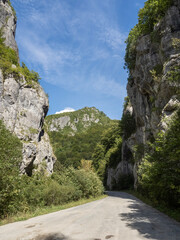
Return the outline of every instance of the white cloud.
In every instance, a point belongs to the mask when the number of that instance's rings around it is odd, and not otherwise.
[[[74,112],[75,110],[75,109],[68,107],[65,108],[65,109],[55,113],[56,114],[58,114],[68,112]]]
[[[117,50],[121,48],[122,48],[123,44],[124,45],[126,44],[124,43],[127,37],[123,32],[122,34],[119,30],[115,29],[110,28],[112,27],[107,27],[104,32],[101,33],[100,38],[100,39],[108,44],[112,49]]]

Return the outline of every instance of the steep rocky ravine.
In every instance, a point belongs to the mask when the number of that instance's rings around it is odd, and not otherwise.
[[[48,98],[41,87],[38,82],[32,81],[34,84],[29,84],[21,73],[18,77],[12,73],[8,74],[4,74],[4,70],[0,68],[0,118],[8,129],[16,135],[23,143],[23,160],[20,167],[22,173],[27,173],[28,175],[32,175],[33,169],[38,169],[45,168],[48,174],[52,172],[55,159],[52,148],[50,144],[48,134],[43,130],[44,119],[48,111],[49,105]],[[15,13],[8,0],[0,0],[0,26],[3,36],[5,45],[13,49],[18,52],[17,44],[15,40],[16,20]],[[18,66],[12,65],[12,68],[17,69]]]
[[[143,156],[145,144],[153,138],[155,138],[158,131],[161,130],[166,130],[168,119],[172,117],[177,108],[180,103],[177,93],[177,87],[179,87],[179,78],[177,82],[170,81],[173,79],[172,73],[175,69],[179,73],[180,59],[180,0],[172,0],[173,4],[166,12],[164,17],[155,25],[153,30],[151,33],[140,36],[137,41],[135,47],[135,56],[133,64],[134,66],[130,69],[130,75],[127,86],[129,101],[126,105],[123,116],[130,115],[134,118],[136,125],[136,130],[132,133],[130,137],[124,139],[122,147],[122,160],[115,169],[108,169],[108,176],[107,185],[112,189],[112,181],[117,181],[120,174],[133,174],[135,181],[135,188],[137,185],[137,171],[138,165]],[[139,150],[135,152],[135,148]]]

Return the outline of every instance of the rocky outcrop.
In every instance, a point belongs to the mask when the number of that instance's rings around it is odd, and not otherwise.
[[[180,67],[180,0],[173,0],[174,4],[168,10],[165,15],[158,24],[156,24],[152,33],[147,35],[141,36],[138,40],[136,46],[136,51],[135,66],[130,71],[130,77],[127,86],[127,90],[136,124],[136,132],[131,135],[128,139],[124,139],[122,149],[122,165],[124,161],[129,165],[129,157],[133,156],[134,163],[130,165],[129,172],[133,172],[135,181],[135,188],[137,185],[137,172],[138,164],[142,159],[144,151],[144,147],[147,142],[156,137],[157,132],[160,130],[166,130],[167,126],[167,122],[172,116],[177,107],[180,103],[177,93],[177,89],[180,85],[180,79],[178,79],[178,75],[174,76],[173,72],[175,68],[179,75]],[[124,168],[121,168],[120,173],[125,173]],[[114,171],[118,172],[119,164]]]
[[[17,77],[12,74],[6,74],[5,76],[0,68],[0,118],[8,129],[16,135],[23,143],[23,160],[20,167],[21,172],[30,175],[36,170],[44,169],[48,174],[52,173],[55,159],[48,135],[45,133],[43,127],[44,123],[44,119],[48,111],[49,105],[47,97],[40,85],[33,80],[31,85],[28,83],[23,75]],[[5,1],[0,0],[0,26],[3,27],[3,36],[5,39],[5,44],[17,51],[17,46],[14,37],[15,36],[16,20],[12,7],[9,5],[9,1],[3,0]],[[14,64],[13,68],[17,68]]]
[[[17,22],[16,19],[15,12],[11,5],[9,0],[0,0],[0,28],[2,31],[3,36],[5,39],[5,44],[16,51],[17,52],[18,52],[18,48],[15,40],[16,22]]]

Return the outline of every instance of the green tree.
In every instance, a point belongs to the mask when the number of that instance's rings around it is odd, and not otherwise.
[[[19,206],[18,202],[20,201],[20,180],[19,171],[20,163],[22,159],[22,145],[19,139],[7,130],[1,120],[0,123],[0,153],[1,151],[0,158],[0,215],[3,216],[7,214],[9,212],[13,211],[13,212],[18,210]]]
[[[146,151],[145,156],[141,164],[140,164],[138,173],[139,177],[139,190],[140,190],[149,197],[155,202],[174,207],[180,207],[180,167],[179,169],[180,161],[179,157],[180,155],[180,150],[179,146],[180,140],[180,110],[178,110],[176,114],[173,118],[167,131],[159,133],[154,143],[149,145]]]

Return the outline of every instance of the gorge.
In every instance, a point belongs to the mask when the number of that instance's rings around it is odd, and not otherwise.
[[[179,165],[180,117],[180,0],[148,0],[139,12],[139,22],[131,31],[126,41],[125,65],[129,75],[127,85],[127,91],[128,95],[125,99],[122,120],[112,120],[103,113],[94,107],[85,107],[74,112],[57,114],[47,116],[49,105],[48,97],[38,82],[40,78],[37,72],[28,69],[24,63],[20,64],[17,45],[15,40],[16,20],[15,12],[9,0],[0,0],[0,122],[1,138],[0,147],[2,154],[0,161],[0,167],[2,171],[0,178],[2,185],[0,189],[1,198],[0,203],[0,213],[4,218],[10,213],[34,209],[38,206],[49,206],[101,195],[103,191],[102,181],[106,189],[115,190],[135,189],[157,204],[161,202],[166,206],[179,209],[180,189]],[[22,153],[20,157],[10,156],[7,140],[12,138],[14,142],[13,148]]]

